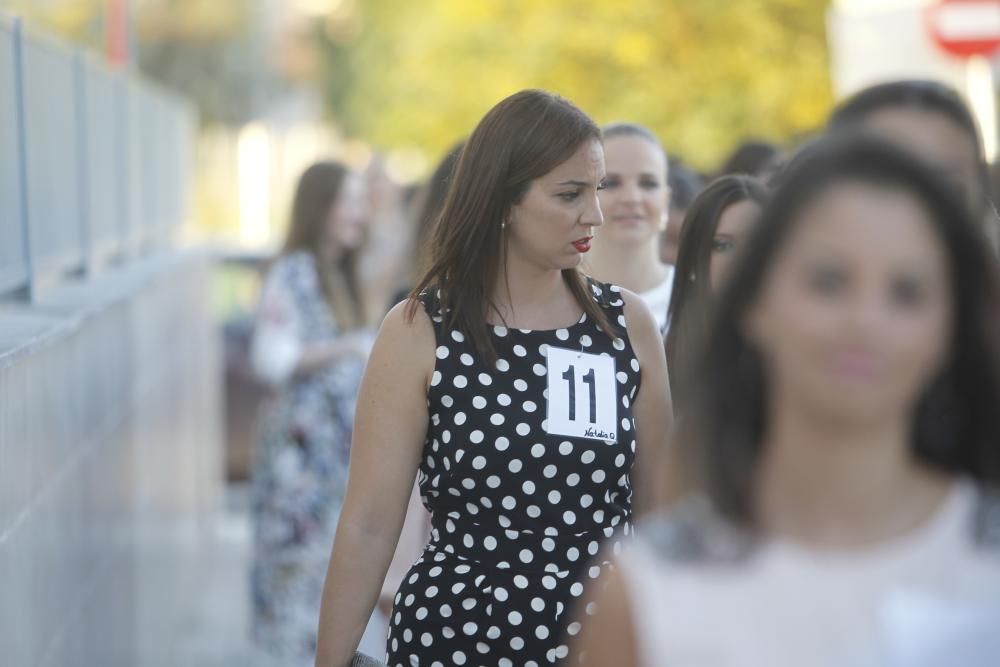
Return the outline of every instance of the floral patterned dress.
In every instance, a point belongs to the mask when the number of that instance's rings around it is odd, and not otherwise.
[[[347,481],[351,433],[356,395],[365,362],[360,358],[347,358],[309,376],[299,377],[291,375],[304,345],[335,339],[340,333],[321,290],[313,256],[303,251],[284,256],[275,263],[266,277],[256,322],[253,351],[255,370],[277,388],[274,396],[259,415],[253,481],[254,556],[252,574],[254,642],[286,666],[312,665],[316,646],[319,609],[327,564]]]

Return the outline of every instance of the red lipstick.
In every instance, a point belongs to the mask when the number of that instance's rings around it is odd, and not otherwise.
[[[593,237],[587,237],[574,241],[572,244],[577,251],[581,253],[587,253],[591,248],[591,242]]]

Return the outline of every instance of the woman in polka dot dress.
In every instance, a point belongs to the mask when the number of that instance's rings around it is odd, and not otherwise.
[[[327,576],[317,666],[338,667],[348,664],[375,601],[397,539],[414,477],[433,520],[430,543],[405,577],[395,598],[388,641],[389,665],[549,665],[567,656],[567,637],[578,633],[588,612],[579,599],[607,567],[601,545],[615,547],[630,536],[636,461],[661,446],[671,426],[666,367],[654,319],[635,294],[587,279],[576,269],[602,220],[597,194],[605,173],[599,128],[572,103],[541,91],[523,91],[499,103],[483,120],[467,142],[435,232],[433,264],[411,297],[388,314],[374,348],[358,402],[349,487]]]

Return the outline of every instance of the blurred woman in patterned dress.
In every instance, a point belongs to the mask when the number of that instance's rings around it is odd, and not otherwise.
[[[315,650],[318,613],[326,565],[345,490],[355,397],[370,343],[356,266],[366,236],[367,216],[363,178],[337,163],[321,162],[306,169],[297,186],[287,240],[265,279],[251,351],[255,372],[274,389],[274,395],[259,417],[253,479],[254,552],[252,575],[254,642],[283,665],[311,665]]]

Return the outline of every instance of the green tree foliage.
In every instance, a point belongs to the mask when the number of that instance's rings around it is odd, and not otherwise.
[[[328,19],[325,39],[332,68],[325,84],[332,115],[352,133],[384,147],[413,147],[437,155],[468,131],[489,107],[506,95],[525,87],[539,87],[565,94],[600,121],[626,120],[647,124],[661,135],[667,148],[700,168],[712,168],[740,139],[756,136],[782,141],[820,125],[832,99],[825,37],[826,0],[587,0],[497,0],[492,2],[463,0],[342,0],[337,22]],[[335,28],[348,24],[347,37]]]

